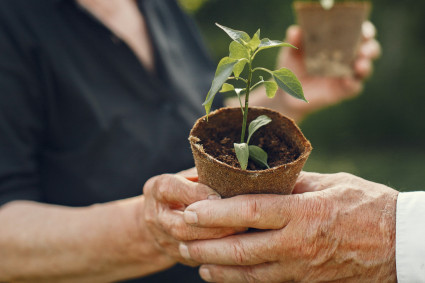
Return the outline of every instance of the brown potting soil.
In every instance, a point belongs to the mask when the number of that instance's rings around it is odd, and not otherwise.
[[[266,125],[255,132],[252,137],[249,144],[261,147],[268,155],[268,163],[271,168],[281,165],[289,163],[297,159],[300,155],[297,149],[286,142],[284,138],[273,133],[270,129],[266,130],[269,125]],[[241,130],[236,130],[209,128],[209,132],[206,136],[211,137],[201,142],[206,153],[212,156],[218,160],[235,167],[240,168],[240,166],[236,156],[233,143],[240,143]],[[255,163],[250,159],[247,168],[249,170],[260,170],[265,169]]]

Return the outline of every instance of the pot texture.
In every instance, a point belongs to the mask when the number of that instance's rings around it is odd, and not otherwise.
[[[308,72],[313,75],[327,76],[336,77],[349,76],[353,74],[352,64],[361,40],[361,32],[362,24],[369,16],[371,8],[371,2],[359,1],[361,2],[346,2],[336,3],[331,9],[326,10],[317,2],[294,2],[294,8],[298,23],[301,27],[303,31],[303,36],[305,60],[306,67]]]
[[[234,167],[218,160],[205,152],[202,144],[207,138],[211,138],[208,134],[212,128],[224,129],[231,127],[236,130],[240,128],[242,124],[242,116],[240,108],[222,108],[211,113],[207,121],[205,116],[197,120],[190,133],[189,139],[199,177],[199,182],[207,185],[215,190],[223,197],[230,197],[242,194],[261,194],[265,193],[282,194],[291,194],[297,178],[309,155],[312,149],[310,142],[304,136],[301,131],[292,119],[286,117],[275,111],[266,108],[254,107],[249,109],[248,122],[261,115],[266,115],[273,119],[271,123],[267,125],[267,131],[271,131],[283,139],[298,151],[298,157],[292,162],[263,170],[258,170],[252,171]]]

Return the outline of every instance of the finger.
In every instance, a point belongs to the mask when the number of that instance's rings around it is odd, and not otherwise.
[[[151,233],[155,239],[156,243],[155,242],[156,246],[166,254],[167,254],[176,260],[183,263],[187,265],[195,266],[195,261],[191,260],[188,260],[182,257],[179,251],[179,245],[180,241],[178,241],[175,239],[171,237],[164,236],[164,232],[160,226],[152,225],[151,226],[149,222],[149,229]],[[196,263],[197,266],[200,263]]]
[[[302,171],[299,176],[294,187],[293,194],[300,194],[308,192],[315,192],[324,190],[336,184],[334,180],[339,180],[341,183],[344,176],[338,179],[335,178],[335,176],[344,174],[343,173],[333,174],[323,174],[319,173]]]
[[[271,230],[269,231],[248,233],[230,236],[222,239],[205,240],[188,242],[180,244],[179,249],[182,257],[188,260],[193,260],[200,263],[226,265],[252,265],[276,261],[279,257],[278,253],[280,241],[278,237],[280,230]]]
[[[308,172],[302,171],[298,177],[294,187],[293,194],[299,194],[307,192],[314,192],[320,190],[321,188],[320,183],[321,185],[322,174],[312,172]]]
[[[291,195],[287,196],[277,195],[241,195],[234,197],[221,200],[201,201],[188,206],[184,212],[184,219],[187,223],[201,227],[248,227],[260,229],[279,229],[287,225],[296,209],[299,205],[300,199],[299,195]]]
[[[346,99],[348,98],[357,96],[363,89],[363,81],[359,78],[352,77],[348,77],[346,78],[342,78],[341,80],[341,84],[344,89],[345,89],[342,93],[344,98]]]
[[[277,282],[283,282],[287,281],[287,276],[283,273],[279,264],[274,262],[275,263],[267,263],[250,266],[232,266],[210,265],[202,265],[199,270],[199,273],[202,279],[208,282]]]
[[[362,79],[366,78],[371,76],[373,70],[373,66],[370,60],[371,59],[362,58],[357,60],[354,63],[354,70],[357,78]]]
[[[362,33],[363,39],[367,39],[366,40],[374,38],[376,35],[376,29],[374,25],[369,21],[364,21],[362,25]]]
[[[301,28],[297,25],[291,25],[287,30],[286,37],[285,41],[299,48],[302,44],[302,32]]]
[[[162,229],[164,233],[171,236],[175,239],[179,241],[187,241],[207,239],[213,239],[225,237],[233,234],[242,232],[246,230],[245,228],[209,228],[197,227],[189,225],[183,220],[183,212],[176,210],[172,210],[167,208],[163,208],[158,214],[157,219],[158,223]]]
[[[346,173],[322,174],[320,173],[306,172],[302,171],[296,182],[293,193],[298,194],[309,192],[316,192],[321,191],[332,188],[332,187],[336,187],[341,184],[347,184],[358,179],[356,178],[353,179],[353,175]],[[308,201],[306,196],[304,199],[303,199],[305,204]]]
[[[188,180],[182,176],[169,174],[164,174],[150,179],[145,185],[144,190],[152,193],[155,199],[161,202],[173,204],[178,204],[182,203],[188,205],[199,200],[214,199],[218,199],[221,197],[213,190],[205,185]]]
[[[365,41],[361,46],[359,52],[360,57],[366,58],[369,59],[375,59],[379,57],[381,53],[381,47],[378,41],[374,39],[372,39]]]

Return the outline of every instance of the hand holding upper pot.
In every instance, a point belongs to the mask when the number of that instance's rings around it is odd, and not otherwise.
[[[222,239],[186,242],[180,245],[180,252],[184,257],[204,264],[199,271],[203,279],[212,282],[321,282],[328,281],[361,282],[396,282],[395,259],[395,211],[398,192],[386,186],[367,181],[345,173],[326,175],[311,173],[301,173],[295,188],[295,194],[287,196],[275,195],[244,195],[222,200],[201,201],[191,205],[184,212],[185,221],[197,227],[250,227],[258,229],[253,232],[230,236]]]
[[[188,261],[181,257],[178,250],[178,245],[180,241],[186,241],[202,239],[218,238],[235,233],[235,228],[199,228],[186,224],[183,219],[183,211],[189,205],[197,201],[221,198],[218,194],[207,186],[191,181],[196,181],[194,177],[182,177],[195,172],[195,171],[178,175],[166,174],[154,177],[148,180],[144,187],[145,204],[144,213],[144,217],[140,221],[146,222],[141,227],[147,226],[153,236],[156,245],[159,250],[170,257],[171,264],[178,262],[191,265],[196,265],[195,261]]]
[[[375,38],[376,32],[375,28],[371,22],[364,22],[362,30],[363,40],[358,50],[356,58],[353,64],[354,75],[350,77],[337,78],[313,76],[308,74],[305,68],[302,37],[302,29],[298,26],[291,26],[287,31],[286,43],[287,42],[299,48],[298,49],[286,48],[282,48],[278,60],[278,66],[286,67],[294,72],[300,81],[303,87],[305,95],[309,103],[307,104],[287,95],[281,95],[284,111],[290,116],[297,120],[311,112],[337,103],[345,99],[351,98],[359,94],[363,87],[364,80],[371,75],[373,68],[373,60],[380,56],[380,46]]]

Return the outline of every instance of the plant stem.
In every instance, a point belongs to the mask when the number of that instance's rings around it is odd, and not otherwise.
[[[262,81],[259,81],[251,87],[250,91],[254,89],[256,87],[262,83],[266,82],[264,80],[260,80]]]
[[[241,143],[244,143],[245,137],[246,128],[248,112],[249,100],[250,89],[252,77],[252,63],[251,65],[252,60],[252,58],[248,63],[248,78],[246,84],[245,106],[245,108],[243,112],[243,119],[242,126],[241,139]]]
[[[241,80],[246,83],[247,83],[247,80],[243,79],[245,78],[237,77],[232,77],[234,76],[230,77],[227,79]]]
[[[251,71],[253,72],[261,70],[262,71],[269,73],[271,75],[273,75],[273,72],[265,68],[259,67],[255,68]]]

